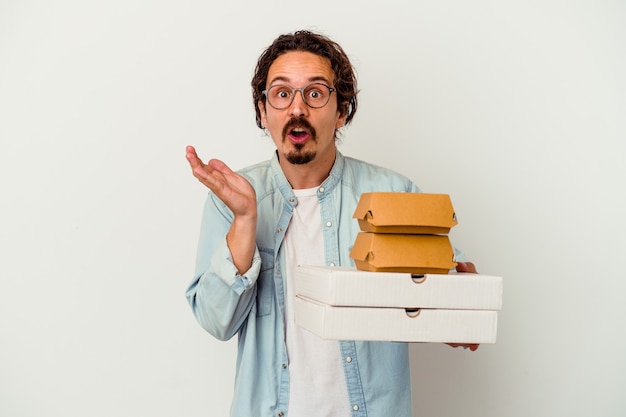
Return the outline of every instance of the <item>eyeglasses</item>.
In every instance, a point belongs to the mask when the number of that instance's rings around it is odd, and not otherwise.
[[[290,106],[293,101],[297,90],[301,93],[304,102],[311,108],[319,108],[323,107],[329,102],[331,94],[337,90],[321,83],[314,83],[302,88],[294,88],[284,85],[274,85],[267,89],[262,91],[262,94],[266,96],[268,103],[274,108],[278,110],[283,110]]]

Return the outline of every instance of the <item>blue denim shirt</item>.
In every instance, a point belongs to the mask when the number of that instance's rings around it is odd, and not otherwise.
[[[231,417],[276,417],[289,416],[289,373],[284,330],[285,265],[282,243],[297,200],[274,155],[271,159],[240,171],[256,189],[258,216],[256,247],[252,268],[242,275],[237,272],[226,244],[225,236],[233,218],[231,211],[210,192],[204,209],[199,244],[195,277],[185,294],[201,326],[218,339],[226,340],[238,334],[238,351]],[[346,379],[352,417],[377,417],[382,416],[411,417],[410,371],[407,343],[354,341],[339,341],[342,363]],[[418,192],[418,188],[407,178],[389,170],[347,157],[338,152],[336,160],[328,178],[320,185],[317,193],[320,202],[326,265],[354,265],[349,254],[359,229],[358,223],[352,216],[362,193],[377,191]]]

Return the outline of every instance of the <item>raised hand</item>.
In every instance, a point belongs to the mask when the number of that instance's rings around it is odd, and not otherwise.
[[[187,146],[186,151],[186,157],[192,169],[193,174],[198,180],[212,191],[232,210],[236,217],[238,215],[245,216],[256,215],[256,197],[254,189],[248,181],[242,176],[231,170],[226,164],[219,160],[215,159],[210,159],[206,165],[199,158],[193,146]]]
[[[226,238],[235,265],[241,275],[252,266],[252,260],[255,249],[256,226],[257,218],[256,193],[251,184],[242,176],[233,171],[221,161],[214,159],[205,164],[198,157],[195,148],[187,145],[186,152],[186,157],[192,169],[193,174],[200,182],[206,186],[229,207],[234,214],[234,218]]]

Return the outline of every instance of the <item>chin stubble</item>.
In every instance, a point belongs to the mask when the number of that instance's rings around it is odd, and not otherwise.
[[[290,152],[285,155],[287,161],[292,164],[299,165],[306,164],[314,160],[316,156],[316,151],[302,151],[303,146],[302,144],[295,145],[296,150]]]

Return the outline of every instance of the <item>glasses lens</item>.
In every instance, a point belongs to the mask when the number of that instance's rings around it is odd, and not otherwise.
[[[330,96],[330,89],[326,85],[320,84],[312,84],[304,89],[304,95],[306,103],[311,107],[316,108],[323,107],[328,103]]]
[[[290,87],[281,85],[275,85],[270,88],[267,92],[267,98],[270,104],[274,107],[278,109],[282,109],[287,107],[292,103],[294,91]]]

